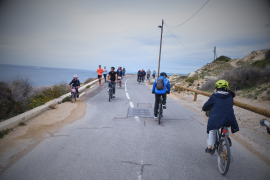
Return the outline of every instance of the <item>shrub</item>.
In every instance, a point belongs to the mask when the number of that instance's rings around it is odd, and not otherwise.
[[[223,79],[228,81],[229,83],[229,88],[232,90],[242,90],[246,88],[248,88],[270,81],[270,66],[268,66],[264,69],[262,69],[254,67],[247,67],[235,68],[225,72],[224,74],[218,77],[218,79]],[[211,90],[215,89],[215,81],[213,80],[209,80],[204,84],[202,85],[201,90]]]
[[[96,79],[94,78],[89,78],[85,80],[84,83],[85,84],[89,83],[94,80]]]
[[[220,62],[218,61],[229,62],[231,59],[229,57],[223,55],[219,57],[212,62]]]
[[[10,129],[8,129],[0,131],[0,138],[3,139],[3,137],[9,133],[9,132],[13,130],[12,128]]]
[[[63,104],[65,102],[71,101],[71,100],[70,96],[68,96],[62,100]]]
[[[86,87],[86,88],[90,88],[92,86],[89,85],[87,86]]]
[[[199,78],[196,76],[192,77],[190,77],[185,80],[186,82],[195,83],[193,82]]]
[[[261,68],[264,68],[268,65],[270,65],[270,58],[268,58],[268,59],[256,61],[252,63],[253,66]]]

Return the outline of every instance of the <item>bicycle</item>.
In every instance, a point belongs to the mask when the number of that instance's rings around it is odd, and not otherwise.
[[[122,87],[121,86],[121,77],[118,77],[118,81],[117,85],[118,83],[118,88]]]
[[[76,88],[78,87],[72,87],[71,90],[71,101],[73,104],[74,98],[76,102],[77,95]]]
[[[158,113],[159,125],[161,124],[161,117],[163,117],[162,112],[163,114],[163,108],[162,101],[163,103],[163,98],[161,95],[159,99]]]
[[[141,77],[138,77],[138,82],[140,85],[141,81]]]
[[[112,83],[110,81],[109,85],[109,89],[108,93],[109,97],[109,103],[113,97],[113,92],[111,91],[113,91],[112,87]]]
[[[209,154],[214,154],[215,150],[217,150],[218,156],[218,164],[219,172],[223,175],[224,175],[228,172],[231,160],[231,154],[229,142],[227,139],[225,133],[226,135],[227,130],[223,128],[225,127],[223,126],[217,131],[216,140],[214,146],[211,153]],[[209,117],[210,111],[206,111],[206,116]]]

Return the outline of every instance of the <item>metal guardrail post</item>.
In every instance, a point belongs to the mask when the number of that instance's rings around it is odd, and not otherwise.
[[[234,100],[233,104],[238,107],[248,110],[261,115],[268,117],[270,117],[270,111],[265,109],[264,109],[254,106],[248,104],[242,103],[238,101]],[[185,89],[183,90],[191,91],[195,93],[194,96],[194,101],[198,100],[197,99],[197,94],[199,94],[210,97],[213,94],[197,90],[192,89],[177,85],[174,86],[178,88],[178,93],[180,93],[180,89]]]

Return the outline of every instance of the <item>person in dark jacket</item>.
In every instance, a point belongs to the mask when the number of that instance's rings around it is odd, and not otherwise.
[[[121,66],[120,66],[117,71],[116,73],[117,73],[118,80],[120,80],[120,86],[121,88],[122,80],[123,72]],[[120,77],[120,78],[119,79],[119,77]]]
[[[137,74],[137,81],[139,81],[139,77],[142,81],[142,73],[140,69]]]
[[[142,81],[144,82],[145,77],[146,73],[144,70],[144,69],[141,70],[142,76]]]
[[[217,130],[224,126],[227,131],[226,136],[231,146],[231,139],[229,138],[229,134],[228,127],[231,127],[231,132],[234,133],[238,131],[239,131],[238,123],[237,122],[234,114],[233,105],[233,98],[235,97],[235,93],[233,91],[229,91],[228,89],[229,85],[227,81],[225,80],[220,80],[215,83],[216,91],[216,92],[210,96],[210,97],[203,107],[203,111],[208,111],[211,109],[209,118],[207,126],[208,140],[208,146],[205,150],[207,154],[212,152],[212,148],[215,143],[216,135]]]
[[[69,86],[75,87],[77,94],[77,99],[79,96],[78,88],[80,88],[80,80],[79,82],[78,77],[76,74],[73,76],[73,80],[69,83]]]

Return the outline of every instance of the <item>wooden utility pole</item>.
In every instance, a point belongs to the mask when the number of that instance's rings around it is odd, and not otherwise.
[[[160,71],[160,64],[161,54],[162,40],[163,28],[163,24],[164,22],[162,18],[162,26],[158,26],[160,29],[161,27],[161,34],[160,45],[159,58],[158,70],[158,74],[157,77],[159,77]]]

